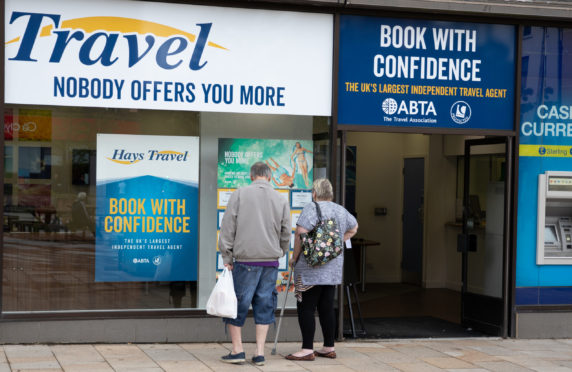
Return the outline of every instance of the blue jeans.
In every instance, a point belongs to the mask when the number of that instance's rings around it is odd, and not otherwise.
[[[274,313],[277,305],[277,298],[276,283],[278,272],[278,267],[251,266],[235,262],[232,270],[235,294],[236,292],[238,306],[236,319],[224,318],[225,323],[240,327],[244,325],[250,305],[252,304],[255,324],[271,324],[275,322],[275,317]]]

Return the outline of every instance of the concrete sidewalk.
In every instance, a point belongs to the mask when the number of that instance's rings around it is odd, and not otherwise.
[[[473,339],[441,339],[370,341],[349,341],[336,344],[337,359],[318,358],[311,362],[291,362],[282,357],[299,349],[300,343],[282,343],[278,345],[278,355],[271,355],[272,343],[267,344],[267,364],[259,368],[248,362],[242,365],[230,365],[219,361],[220,357],[229,352],[230,344],[207,343],[199,344],[96,344],[74,345],[6,345],[0,347],[0,371],[131,371],[135,372],[174,371],[200,372],[205,371],[325,371],[329,372],[342,371],[416,371],[503,371],[572,371],[572,340],[504,340],[495,338]],[[254,350],[254,344],[245,344],[245,350],[249,361]]]

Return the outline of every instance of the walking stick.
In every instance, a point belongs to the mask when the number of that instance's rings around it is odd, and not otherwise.
[[[290,284],[292,277],[293,268],[291,266],[290,268],[288,277],[288,281],[287,283],[285,296],[282,308],[280,313],[278,327],[276,331],[275,341],[274,342],[274,346],[271,352],[272,355],[276,355],[276,351],[279,333],[283,316],[288,296],[288,295]]]

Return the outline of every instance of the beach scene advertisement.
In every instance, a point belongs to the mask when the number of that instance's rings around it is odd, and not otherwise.
[[[220,138],[219,142],[218,161],[218,188],[225,188],[234,189],[250,184],[250,167],[256,162],[261,161],[266,163],[272,171],[272,186],[280,189],[287,189],[310,190],[312,186],[313,174],[313,144],[311,140],[286,140],[264,139],[240,139]]]

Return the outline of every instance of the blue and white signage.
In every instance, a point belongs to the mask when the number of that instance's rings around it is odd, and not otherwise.
[[[176,110],[313,115],[331,115],[332,15],[213,7],[118,0],[95,1],[77,0],[6,0],[5,23],[5,95],[7,103]]]
[[[339,124],[358,125],[376,125],[410,127],[513,130],[513,115],[515,71],[515,26],[416,20],[409,20],[343,15],[341,19],[338,100],[339,104],[338,119]]]
[[[572,37],[567,29],[552,27],[525,27],[523,31],[521,92],[519,146],[517,240],[515,305],[572,305],[572,69],[568,61],[572,60]]]
[[[197,281],[199,137],[98,134],[97,141],[96,261],[95,281]]]

